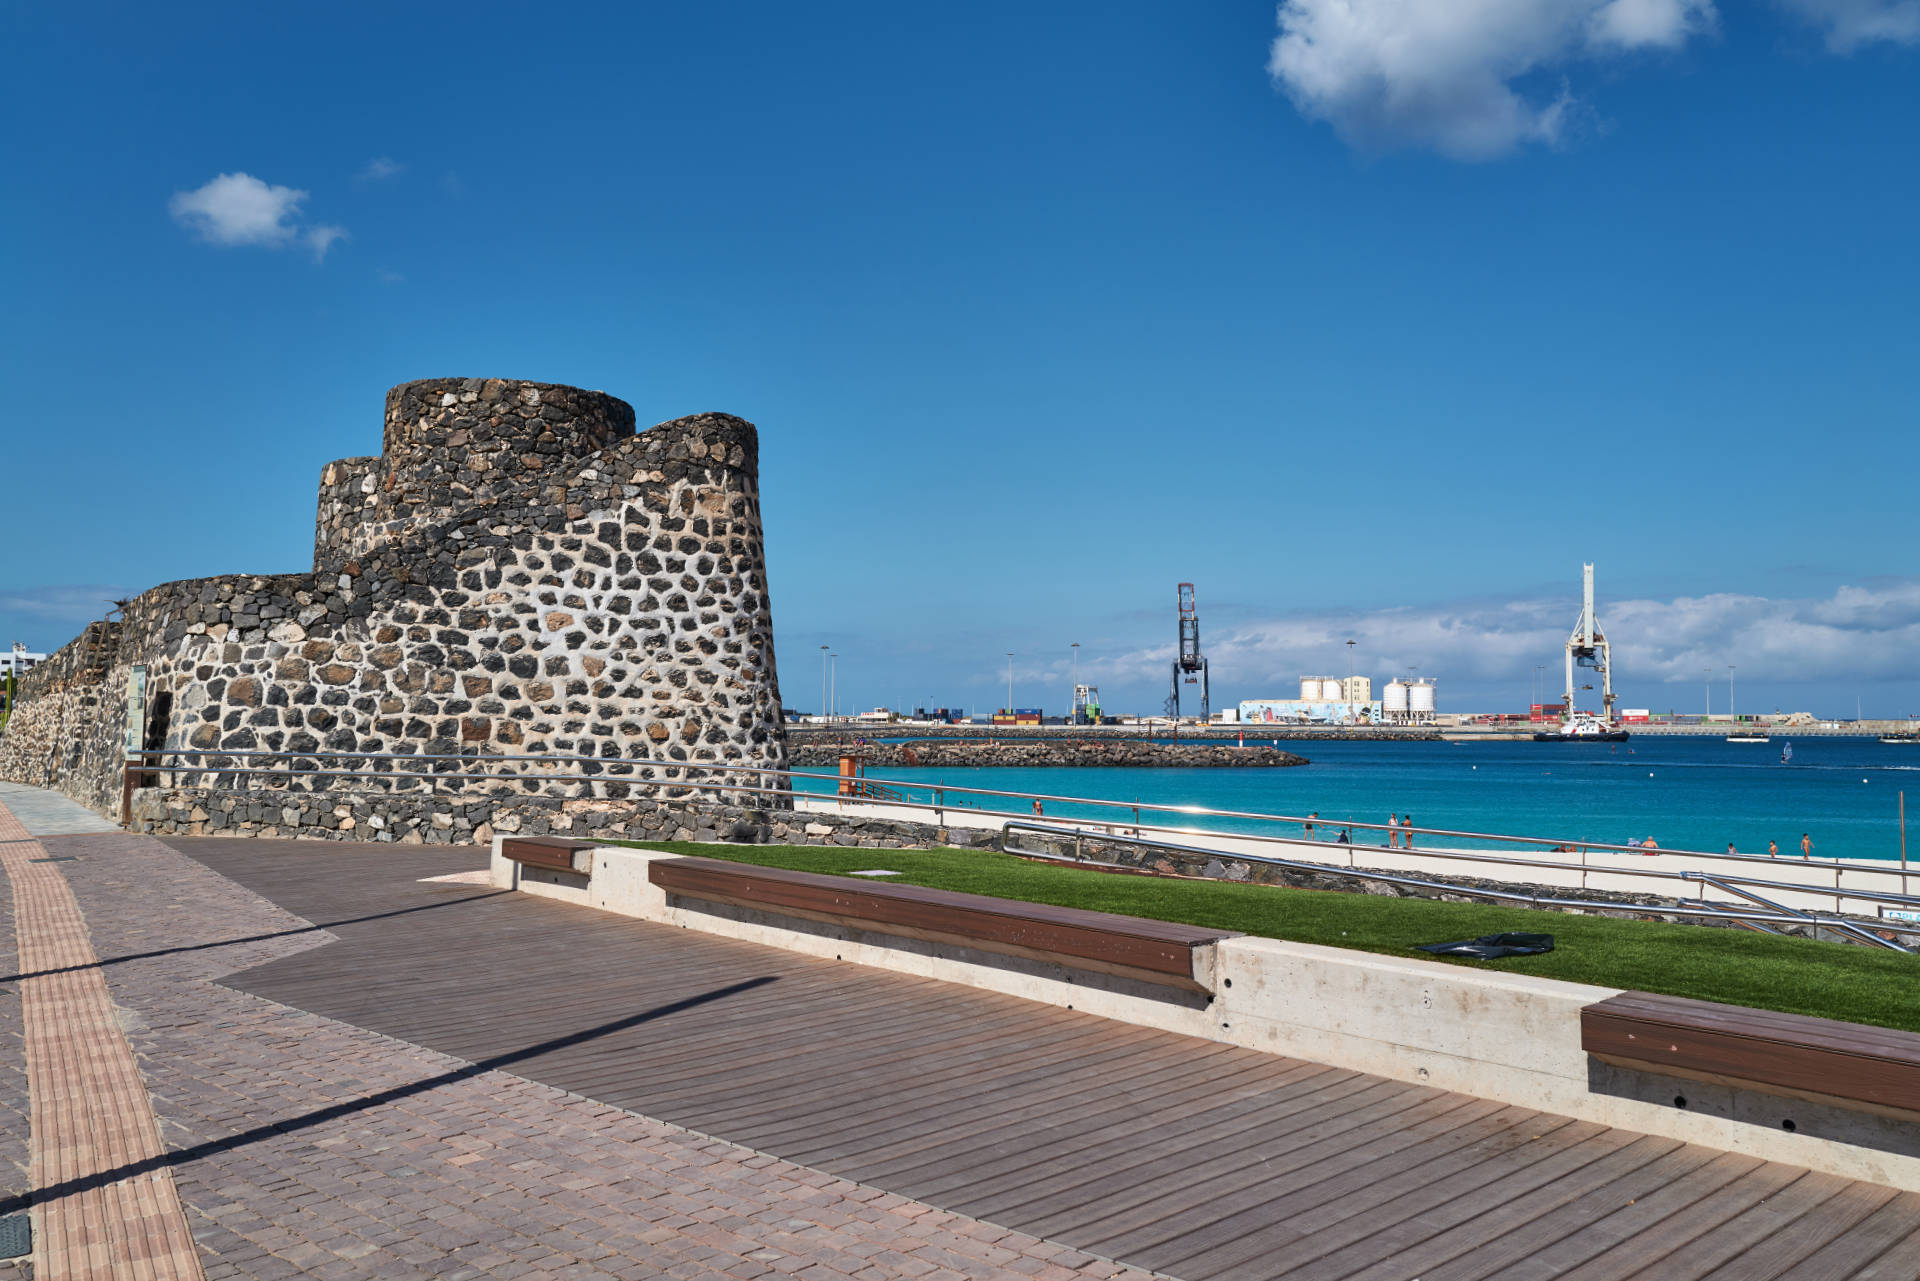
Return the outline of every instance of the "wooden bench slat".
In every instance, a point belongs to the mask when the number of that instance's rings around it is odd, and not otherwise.
[[[1920,1035],[1903,1031],[1644,993],[1629,993],[1584,1007],[1581,1016],[1582,1046],[1589,1053],[1610,1060],[1748,1083],[1756,1087],[1826,1096],[1920,1113]]]
[[[501,851],[503,857],[525,865],[566,872],[574,872],[573,857],[575,852],[595,848],[593,843],[554,837],[512,837],[502,840]]]
[[[1610,1016],[1679,1027],[1710,1029],[1730,1035],[1772,1039],[1800,1040],[1817,1035],[1823,1045],[1846,1053],[1920,1064],[1920,1034],[1785,1012],[1755,1009],[1687,998],[1632,992],[1600,1002],[1597,1007]]]
[[[696,858],[654,861],[649,870],[650,881],[671,893],[704,900],[822,918],[863,928],[890,929],[920,937],[934,937],[1028,954],[1062,957],[1193,986],[1193,949],[1232,936],[1231,932],[916,886],[859,884],[845,878]]]

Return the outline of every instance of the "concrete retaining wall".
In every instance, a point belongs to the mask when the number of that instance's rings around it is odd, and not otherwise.
[[[534,871],[503,859],[496,839],[491,871],[494,885],[644,919],[819,956],[978,987],[1132,1023],[1453,1091],[1920,1192],[1920,1152],[1906,1123],[1889,1123],[1872,1132],[1873,1147],[1819,1136],[1818,1107],[1747,1092],[1743,1120],[1593,1090],[1598,1066],[1580,1047],[1579,1013],[1587,1005],[1619,993],[1614,989],[1268,939],[1230,938],[1215,949],[1212,999],[1152,991],[1077,971],[761,914],[740,913],[671,899],[647,881],[648,864],[671,855],[616,848],[593,849],[588,876]],[[1779,1128],[1774,1114],[1803,1121],[1796,1133]]]

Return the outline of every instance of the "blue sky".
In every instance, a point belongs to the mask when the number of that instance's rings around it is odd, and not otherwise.
[[[1913,530],[1920,427],[1920,0],[1291,0],[1287,5],[657,6],[234,6],[10,8],[5,191],[9,467],[0,639],[63,644],[105,596],[183,577],[308,566],[316,475],[327,460],[377,450],[384,389],[407,378],[482,374],[580,384],[627,398],[644,424],[714,408],[758,423],[776,631],[790,707],[819,703],[819,644],[836,647],[840,703],[1002,703],[1011,649],[1019,704],[1062,705],[1072,641],[1113,708],[1156,705],[1174,638],[1174,583],[1196,581],[1217,702],[1290,693],[1299,674],[1344,671],[1348,635],[1362,672],[1437,675],[1443,709],[1519,704],[1575,620],[1580,562],[1594,560],[1626,704],[1698,708],[1705,669],[1737,665],[1742,706],[1920,714],[1920,573]]]

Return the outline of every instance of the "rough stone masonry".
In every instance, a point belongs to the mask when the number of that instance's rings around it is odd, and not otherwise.
[[[638,778],[683,779],[698,764],[786,765],[760,518],[755,427],[717,412],[678,419],[636,434],[633,408],[603,393],[534,382],[474,378],[408,382],[387,393],[382,455],[330,462],[322,471],[311,573],[195,579],[154,587],[126,605],[120,618],[95,624],[23,679],[21,704],[0,744],[0,778],[56,788],[102,812],[118,809],[131,668],[147,667],[146,748],[317,753],[309,768],[382,768],[330,753],[573,755],[648,764],[628,768]],[[487,767],[524,776],[494,788],[530,796],[607,796],[606,783],[542,779],[554,766],[529,761]],[[216,792],[245,778],[181,775],[152,783]]]

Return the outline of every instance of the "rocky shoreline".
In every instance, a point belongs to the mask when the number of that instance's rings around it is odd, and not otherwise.
[[[864,742],[855,737],[810,736],[792,741],[789,758],[801,769],[835,766],[843,753],[862,755],[868,767],[961,766],[1062,767],[1287,767],[1309,764],[1306,758],[1269,746],[1246,746],[1209,742],[1171,744],[1129,739],[1061,739],[999,741],[991,739],[937,738],[888,743]]]
[[[1178,735],[1180,742],[1236,744],[1242,739],[1311,741],[1332,740],[1441,741],[1442,733],[1433,727],[1380,726],[1248,725],[1182,727]],[[999,740],[1024,739],[1085,739],[1099,741],[1148,741],[1148,730],[1137,726],[1022,726],[1013,728],[978,725],[923,725],[901,726],[879,724],[864,732],[877,736],[911,735],[913,739]],[[846,725],[816,725],[788,724],[785,729],[790,744],[803,745],[824,739],[840,740],[853,736]],[[1155,740],[1172,738],[1171,732],[1162,727],[1152,731]]]

